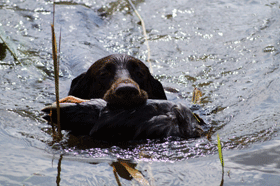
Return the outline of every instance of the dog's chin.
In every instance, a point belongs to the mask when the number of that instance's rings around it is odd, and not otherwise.
[[[139,94],[135,95],[131,95],[127,94],[119,95],[113,94],[111,90],[108,90],[104,96],[103,98],[106,102],[107,100],[107,106],[111,108],[120,109],[129,109],[137,107],[146,103],[148,96],[147,92],[143,90],[139,90]]]

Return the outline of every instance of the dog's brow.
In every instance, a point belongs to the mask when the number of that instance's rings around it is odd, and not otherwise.
[[[123,65],[131,59],[126,55],[120,54],[117,55],[114,55],[113,59],[114,63],[116,63],[118,65]]]

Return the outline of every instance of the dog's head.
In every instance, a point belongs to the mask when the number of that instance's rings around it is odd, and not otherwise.
[[[70,89],[69,94],[77,97],[85,99],[98,98],[103,98],[110,103],[118,105],[129,105],[133,106],[143,102],[147,99],[167,99],[161,84],[158,80],[154,79],[150,72],[148,68],[144,63],[137,59],[131,56],[119,54],[114,54],[101,59],[97,61],[89,68],[87,72],[82,74],[73,80]]]

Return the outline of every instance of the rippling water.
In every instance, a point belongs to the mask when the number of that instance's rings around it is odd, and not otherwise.
[[[117,183],[110,164],[118,159],[132,159],[149,183],[176,185],[194,184],[207,185],[215,183],[220,184],[221,178],[219,160],[217,156],[216,131],[220,134],[225,154],[226,171],[231,170],[225,178],[225,184],[238,185],[261,185],[263,180],[270,178],[272,186],[279,182],[279,165],[279,159],[268,153],[279,147],[279,143],[280,87],[279,67],[280,33],[280,4],[274,1],[196,1],[135,1],[134,3],[145,22],[151,50],[151,58],[154,75],[167,87],[177,89],[178,93],[167,92],[168,99],[190,105],[193,88],[198,86],[203,92],[200,114],[214,127],[212,139],[201,138],[194,140],[187,140],[159,142],[152,141],[148,143],[126,148],[116,147],[83,149],[67,146],[63,149],[59,144],[51,145],[50,127],[41,118],[40,108],[54,101],[54,85],[51,43],[52,1],[14,0],[0,3],[0,34],[16,54],[20,61],[16,61],[0,40],[0,136],[1,158],[0,185],[55,185],[58,175],[57,166],[62,152],[61,185],[85,184],[90,185]],[[97,59],[113,53],[125,53],[146,61],[147,51],[139,20],[126,1],[112,1],[108,0],[100,2],[72,0],[56,2],[55,24],[57,37],[61,29],[60,96],[66,96],[72,79],[84,71]],[[249,157],[257,162],[261,156],[275,161],[261,164],[247,164],[242,161]],[[120,180],[124,184],[133,184],[124,178]],[[51,162],[54,155],[54,166]],[[280,154],[277,150],[273,154]]]

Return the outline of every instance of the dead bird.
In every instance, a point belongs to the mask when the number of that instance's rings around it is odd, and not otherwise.
[[[87,135],[96,140],[103,140],[113,142],[148,139],[163,139],[170,136],[184,138],[184,139],[202,137],[210,127],[199,116],[195,114],[187,107],[181,104],[176,104],[171,101],[148,99],[145,103],[132,108],[116,108],[111,106],[104,99],[92,99],[90,100],[85,100],[74,103],[60,103],[61,123],[61,130],[69,130],[71,134],[78,136],[83,135]],[[55,103],[42,109],[46,114],[43,118],[49,121],[56,121],[57,117]]]

